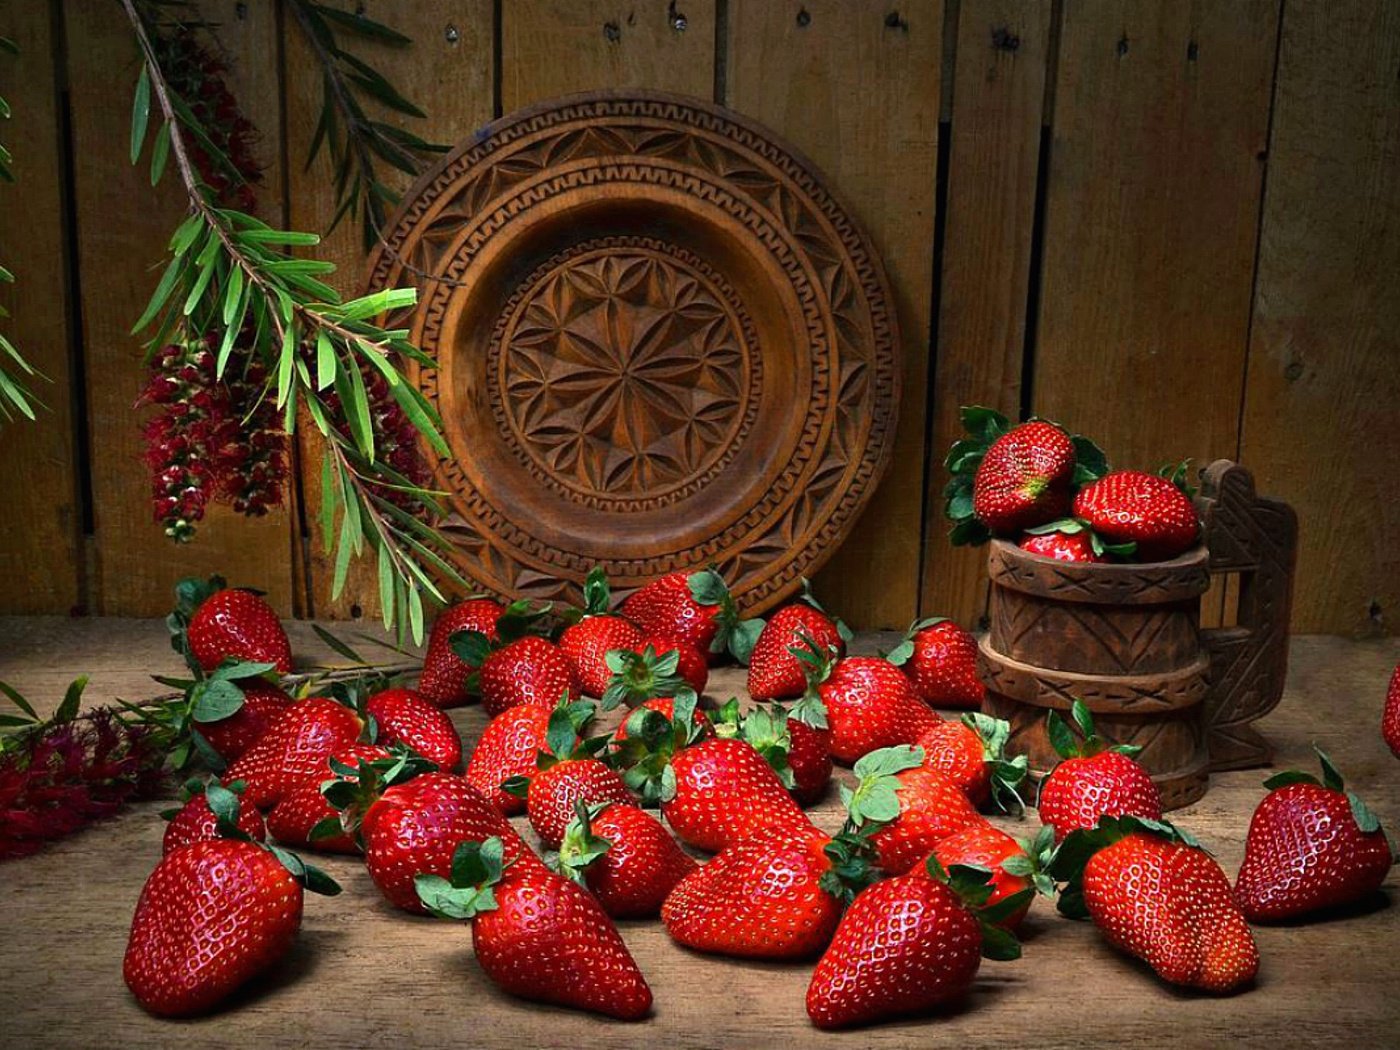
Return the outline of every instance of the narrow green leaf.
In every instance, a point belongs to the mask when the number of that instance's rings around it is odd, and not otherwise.
[[[169,125],[163,123],[157,133],[152,153],[150,176],[150,184],[155,187],[162,177],[168,160],[170,145],[170,132]]]
[[[316,387],[318,391],[323,390],[335,381],[337,370],[337,360],[331,340],[326,331],[322,328],[317,335],[317,380]]]
[[[150,105],[150,88],[149,69],[143,62],[133,101],[130,143],[130,160],[134,165],[139,158],[146,134],[149,119]]]
[[[282,341],[279,360],[277,386],[277,399],[276,404],[280,408],[285,406],[291,389],[291,375],[297,343],[297,327],[295,321],[284,324]]]
[[[225,326],[229,326],[237,313],[241,300],[244,284],[244,274],[243,267],[239,265],[232,265],[225,288],[222,319]]]
[[[392,627],[394,620],[394,574],[389,545],[381,541],[378,552],[378,578],[383,624],[386,631]]]
[[[146,328],[166,304],[177,282],[187,266],[187,259],[182,252],[172,259],[156,288],[144,312],[131,329],[132,334],[138,333]]]

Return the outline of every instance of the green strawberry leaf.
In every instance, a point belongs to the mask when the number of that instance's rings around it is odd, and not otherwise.
[[[952,546],[979,546],[991,539],[991,533],[983,523],[973,517],[959,521],[949,532],[949,538]]]
[[[960,408],[960,417],[966,431],[985,444],[989,444],[1011,428],[1007,417],[994,409],[983,406],[973,405]]]
[[[215,722],[228,718],[239,711],[244,703],[244,692],[233,681],[212,678],[199,686],[196,686],[192,715],[194,721],[202,723]]]
[[[1086,526],[1083,522],[1074,518],[1062,518],[1042,525],[1028,528],[1023,531],[1028,535],[1045,535],[1057,533],[1072,535],[1082,532]]]
[[[1314,750],[1318,757],[1323,773],[1323,785],[1331,790],[1342,791],[1345,787],[1345,782],[1340,772],[1332,762],[1327,754],[1314,744]]]
[[[330,816],[322,819],[313,826],[308,835],[308,842],[315,843],[337,837],[346,831],[338,817]]]
[[[728,588],[719,573],[713,569],[707,569],[690,574],[687,582],[691,595],[696,602],[703,606],[722,606],[731,600]]]
[[[983,924],[981,928],[982,934],[982,956],[995,961],[1010,961],[1020,958],[1022,953],[1021,945],[1012,933],[1002,927],[990,924]]]
[[[762,619],[755,617],[742,621],[735,626],[730,638],[730,651],[740,666],[749,666],[753,650],[766,622]]]
[[[1078,741],[1058,711],[1052,710],[1047,714],[1046,724],[1047,734],[1050,744],[1060,758],[1068,760],[1077,757],[1079,753]]]
[[[221,680],[237,680],[261,676],[275,670],[275,664],[266,662],[237,661],[232,658],[226,658],[209,676],[210,681]]]
[[[500,785],[500,790],[506,793],[522,799],[528,798],[530,778],[522,775],[515,775],[504,780]]]
[[[1345,792],[1351,812],[1359,830],[1365,835],[1381,830],[1381,822],[1376,815],[1355,792]]]
[[[1263,786],[1271,791],[1291,784],[1306,783],[1320,786],[1316,776],[1297,770],[1287,770],[1274,775],[1268,778],[1263,782]]]
[[[449,638],[449,646],[454,654],[470,667],[479,668],[491,654],[493,646],[487,635],[482,632],[473,630],[461,630],[452,633]]]
[[[609,584],[604,567],[595,565],[588,574],[582,588],[585,613],[592,616],[608,612],[611,597]]]
[[[222,835],[226,826],[236,833],[240,809],[238,796],[232,791],[215,781],[211,781],[205,786],[204,793],[207,805],[216,818]]]
[[[432,915],[440,918],[458,920],[470,919],[485,911],[495,910],[497,906],[493,889],[489,886],[479,889],[473,887],[461,888],[454,887],[448,880],[436,875],[420,874],[415,876],[414,883],[419,899]]]
[[[961,490],[949,498],[945,507],[946,516],[950,519],[959,521],[973,517],[974,512],[972,492]]]
[[[1075,484],[1079,485],[1101,478],[1109,472],[1109,462],[1104,452],[1090,439],[1081,435],[1071,435],[1071,442],[1074,448],[1076,460]]]

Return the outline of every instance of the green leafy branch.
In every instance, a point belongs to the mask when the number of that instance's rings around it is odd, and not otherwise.
[[[416,641],[423,637],[422,593],[443,601],[434,574],[466,586],[445,556],[449,545],[420,515],[405,509],[394,496],[439,517],[443,511],[432,494],[378,460],[365,374],[376,370],[406,417],[439,453],[448,453],[432,404],[395,367],[393,356],[431,366],[432,361],[407,339],[407,329],[382,329],[372,319],[416,303],[414,288],[388,289],[346,302],[323,279],[336,269],[331,262],[293,257],[285,249],[319,244],[316,234],[279,230],[244,212],[216,207],[192,165],[185,141],[189,133],[208,151],[219,152],[165,79],[146,23],[133,0],[122,0],[144,59],[134,94],[130,150],[133,164],[142,156],[153,109],[163,122],[151,152],[151,181],[157,183],[172,158],[189,197],[190,211],[170,240],[170,261],[134,331],[150,331],[151,350],[188,333],[223,332],[216,351],[216,374],[222,377],[236,342],[265,364],[268,378],[264,396],[276,398],[288,434],[294,433],[300,407],[305,409],[324,440],[321,522],[325,545],[335,551],[333,594],[341,594],[351,558],[371,550],[376,554],[385,627],[397,624],[402,638],[406,621]]]
[[[31,402],[39,403],[21,376],[42,376],[28,362],[5,334],[0,331],[0,415],[6,421],[13,421],[16,412],[32,420],[36,417]],[[4,145],[0,143],[0,180],[12,184],[16,181],[11,166],[13,157]],[[18,54],[18,46],[10,39],[0,35],[0,50],[12,56]],[[0,95],[0,119],[8,120],[11,115],[10,104]],[[0,282],[13,283],[15,278],[10,270],[0,264]],[[9,317],[10,313],[4,306],[0,306],[0,320]]]

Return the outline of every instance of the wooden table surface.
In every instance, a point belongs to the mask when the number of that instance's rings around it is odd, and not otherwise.
[[[936,1040],[955,1047],[1065,1046],[1130,1041],[1140,1047],[1286,1046],[1347,1041],[1358,1048],[1396,1044],[1400,1021],[1400,908],[1379,900],[1363,913],[1314,924],[1256,929],[1263,965],[1255,988],[1221,1000],[1169,989],[1140,965],[1108,948],[1090,924],[1064,921],[1042,900],[1026,923],[1024,957],[1013,963],[986,962],[967,1001],[936,1016],[831,1035],[810,1027],[802,1004],[811,966],[747,963],[692,953],[671,943],[658,922],[624,922],[622,932],[655,992],[655,1016],[635,1026],[516,1000],[497,991],[474,964],[468,927],[411,917],[389,908],[353,858],[328,858],[323,864],[346,888],[338,899],[309,896],[298,946],[278,969],[219,1015],[190,1022],[157,1021],[139,1010],[122,983],[121,960],[132,910],[143,881],[159,857],[162,804],[143,805],[29,858],[0,865],[0,986],[4,1000],[1,1041],[11,1047],[460,1046],[760,1047],[798,1045],[897,1047]],[[1385,683],[1400,654],[1400,640],[1354,642],[1328,637],[1295,638],[1287,695],[1264,726],[1282,766],[1314,767],[1309,744],[1319,741],[1385,822],[1400,829],[1400,763],[1386,750],[1377,730]],[[90,673],[89,701],[150,696],[158,691],[147,675],[179,670],[159,621],[0,618],[0,677],[51,707],[75,673]],[[1233,878],[1264,771],[1218,774],[1205,799],[1173,816],[1200,836]],[[331,659],[305,623],[289,627],[299,657]],[[742,674],[728,669],[713,675],[712,695],[742,694]],[[454,713],[469,744],[484,723],[478,708]],[[828,829],[839,824],[833,793],[814,815]],[[1030,818],[997,821],[1018,834],[1035,829]]]

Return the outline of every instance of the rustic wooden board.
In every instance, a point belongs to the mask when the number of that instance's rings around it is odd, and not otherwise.
[[[809,1026],[801,1004],[811,966],[744,963],[691,953],[674,945],[655,922],[626,922],[621,929],[657,995],[655,1017],[632,1026],[510,999],[495,989],[476,968],[466,928],[405,916],[384,905],[357,861],[332,857],[325,864],[347,889],[337,900],[310,898],[300,941],[287,961],[225,1013],[188,1023],[159,1022],[142,1013],[125,990],[119,971],[129,918],[143,880],[158,858],[161,825],[152,802],[3,870],[0,893],[7,919],[0,978],[8,993],[7,1032],[16,1046],[49,1046],[238,1047],[285,1040],[289,1024],[308,1047],[369,1045],[578,1046],[906,1046],[932,1038],[968,1048],[1020,1045],[1066,1048],[1111,1042],[1175,1048],[1312,1046],[1344,1036],[1358,1046],[1387,1046],[1400,1016],[1400,1002],[1385,992],[1400,983],[1400,958],[1390,949],[1400,933],[1400,908],[1319,923],[1256,930],[1264,964],[1255,989],[1225,1000],[1171,991],[1140,966],[1108,948],[1091,926],[1064,921],[1038,902],[1028,923],[1025,955],[1019,963],[985,963],[969,1000],[936,1016],[837,1034],[819,1033]],[[1385,680],[1400,655],[1400,642],[1308,637],[1295,640],[1288,694],[1263,728],[1277,746],[1282,766],[1309,764],[1313,739],[1328,747],[1356,790],[1393,826],[1400,816],[1395,762],[1375,731]],[[64,680],[80,669],[94,672],[90,699],[149,694],[145,672],[177,669],[156,621],[0,618],[0,676],[56,704]],[[1217,775],[1206,798],[1174,816],[1211,846],[1231,876],[1238,867],[1249,814],[1262,796],[1261,771]],[[326,656],[305,622],[289,625],[299,656]],[[470,741],[484,724],[478,707],[453,712]],[[743,686],[738,672],[717,671],[711,693],[721,697]],[[828,800],[817,811],[822,826],[835,827],[835,802]],[[1031,821],[998,820],[1017,834],[1034,828]],[[876,640],[862,635],[857,648],[867,651]]]
[[[379,70],[401,93],[429,115],[427,121],[380,111],[376,117],[403,126],[426,140],[454,146],[492,119],[494,14],[491,0],[421,0],[412,5],[412,18],[404,6],[383,0],[364,4],[337,0],[334,6],[363,13],[413,38],[411,46],[396,47],[359,37],[346,39],[347,49]],[[325,232],[337,209],[332,166],[325,153],[308,169],[305,163],[323,101],[320,68],[297,27],[289,22],[284,33],[289,225],[324,235],[322,243],[314,249],[316,257],[337,263],[333,283],[346,297],[357,294],[365,278],[366,255],[358,218],[349,215],[332,233]],[[363,615],[376,617],[380,609],[374,564],[361,561],[352,565],[342,597],[332,601],[333,553],[321,546],[319,525],[321,461],[321,439],[308,419],[303,420],[299,443],[307,532],[299,538],[299,556],[307,572],[302,612],[347,619]],[[402,194],[411,178],[381,163],[380,179]]]
[[[1400,439],[1395,423],[1400,396],[1400,302],[1400,132],[1395,91],[1400,52],[1400,8],[1391,3],[1286,4],[1280,57],[1242,431],[1241,459],[1254,470],[1261,489],[1293,503],[1302,524],[1293,624],[1295,630],[1330,630],[1357,634],[1393,632],[1400,615],[1400,557],[1393,539],[1400,526],[1400,504],[1395,495]]]
[[[923,481],[936,172],[943,6],[938,0],[849,4],[833,0],[815,2],[738,0],[729,6],[725,98],[728,105],[765,123],[813,160],[864,227],[881,254],[894,293],[904,348],[900,416],[892,467],[851,534],[816,579],[818,595],[852,622],[868,627],[904,627],[917,611],[918,563],[923,525]]]
[[[19,47],[18,56],[0,55],[0,93],[10,105],[12,116],[0,128],[0,139],[13,157],[16,185],[0,187],[7,221],[0,228],[0,263],[16,275],[17,284],[0,284],[0,302],[12,315],[0,320],[1,331],[50,382],[37,379],[27,385],[48,409],[36,409],[37,420],[1,424],[0,489],[9,518],[24,527],[11,530],[0,550],[0,579],[25,582],[23,586],[6,586],[0,594],[0,610],[7,612],[55,612],[77,605],[83,594],[83,542],[75,422],[71,396],[72,382],[63,179],[66,161],[60,123],[58,72],[54,60],[56,18],[49,4],[31,3],[11,11],[1,31]]]
[[[128,332],[161,275],[169,237],[183,213],[183,192],[171,169],[157,189],[150,188],[146,157],[137,168],[129,164],[129,104],[138,69],[135,42],[120,6],[100,0],[79,0],[62,6],[68,45],[68,80],[72,106],[76,219],[87,390],[96,545],[90,604],[98,612],[153,615],[170,608],[173,582],[186,575],[220,571],[233,580],[261,587],[278,610],[291,610],[291,519],[284,509],[257,520],[246,519],[221,506],[212,506],[193,544],[177,546],[152,519],[149,476],[140,458],[143,446],[133,405],[145,382],[140,341]],[[269,219],[280,221],[280,126],[275,59],[278,21],[271,5],[211,4],[208,16],[218,21],[232,70],[230,80],[243,108],[263,134],[260,159],[268,166],[261,204]]]
[[[504,113],[534,102],[576,92],[621,88],[662,90],[710,98],[714,89],[715,0],[688,0],[670,5],[656,0],[638,4],[627,0],[526,0],[501,6],[501,94]]]
[[[1034,367],[1033,410],[1096,438],[1115,464],[1154,470],[1168,460],[1235,458],[1278,12],[1277,0],[1195,4],[1126,0],[1114,4],[1065,5],[1054,95],[1041,302]]]
[[[934,352],[929,485],[921,586],[920,616],[942,615],[969,626],[983,617],[987,602],[984,550],[952,547],[947,540],[948,524],[942,514],[942,489],[948,478],[941,464],[946,449],[963,434],[958,409],[966,403],[993,406],[1014,418],[1019,412],[1044,98],[1051,43],[1051,0],[963,0],[958,13],[937,339]]]

